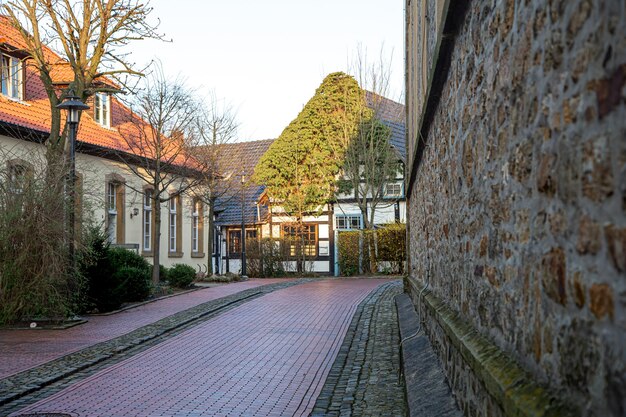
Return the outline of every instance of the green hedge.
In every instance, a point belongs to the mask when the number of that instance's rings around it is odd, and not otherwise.
[[[339,233],[337,242],[339,257],[338,261],[341,274],[347,276],[363,273],[377,273],[381,272],[403,274],[406,256],[406,225],[402,223],[393,223],[374,230],[345,231]]]

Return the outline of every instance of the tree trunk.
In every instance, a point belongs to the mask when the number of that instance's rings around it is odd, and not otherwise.
[[[160,246],[161,224],[161,205],[158,197],[155,197],[153,214],[154,218],[154,232],[152,238],[153,263],[152,278],[153,285],[156,287],[159,283],[160,279]]]

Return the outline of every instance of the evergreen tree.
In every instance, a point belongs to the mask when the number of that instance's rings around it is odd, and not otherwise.
[[[329,74],[297,117],[285,129],[260,160],[255,171],[255,182],[266,185],[268,195],[276,201],[299,223],[305,214],[319,212],[327,202],[334,197],[336,186],[336,179],[343,165],[345,151],[347,147],[346,139],[355,136],[361,117],[363,94],[355,78],[341,72]]]

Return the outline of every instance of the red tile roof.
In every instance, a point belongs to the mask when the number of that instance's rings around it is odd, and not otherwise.
[[[25,59],[24,83],[25,85],[23,101],[18,101],[0,94],[0,121],[41,132],[49,133],[51,116],[50,104],[38,71],[29,59]],[[130,131],[138,127],[130,122],[133,113],[112,95],[111,100],[111,113],[110,128],[102,126],[93,119],[93,110],[83,111],[78,131],[77,141],[107,149],[134,153],[120,133]],[[0,45],[8,46],[19,49],[24,49],[25,45],[18,30],[13,27],[6,16],[0,16]],[[52,75],[55,82],[61,84],[73,79],[73,74],[68,62],[62,59],[47,47],[44,52],[49,62],[54,63],[54,69]],[[88,100],[88,105],[93,105],[92,100]],[[113,82],[106,83],[115,86]]]

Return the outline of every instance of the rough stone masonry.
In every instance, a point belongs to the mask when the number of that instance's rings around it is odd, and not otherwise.
[[[507,366],[496,379],[482,360],[503,354],[539,385],[581,416],[625,416],[626,408],[626,3],[622,0],[475,0],[470,2],[449,0],[407,1],[407,93],[408,149],[412,150],[408,187],[409,203],[410,275],[406,285],[426,324],[426,330],[441,359],[456,397],[466,415],[510,415],[523,409],[524,400],[510,398],[507,390],[492,386],[494,380],[506,380]],[[457,330],[484,339],[495,349],[488,355],[473,355]]]

